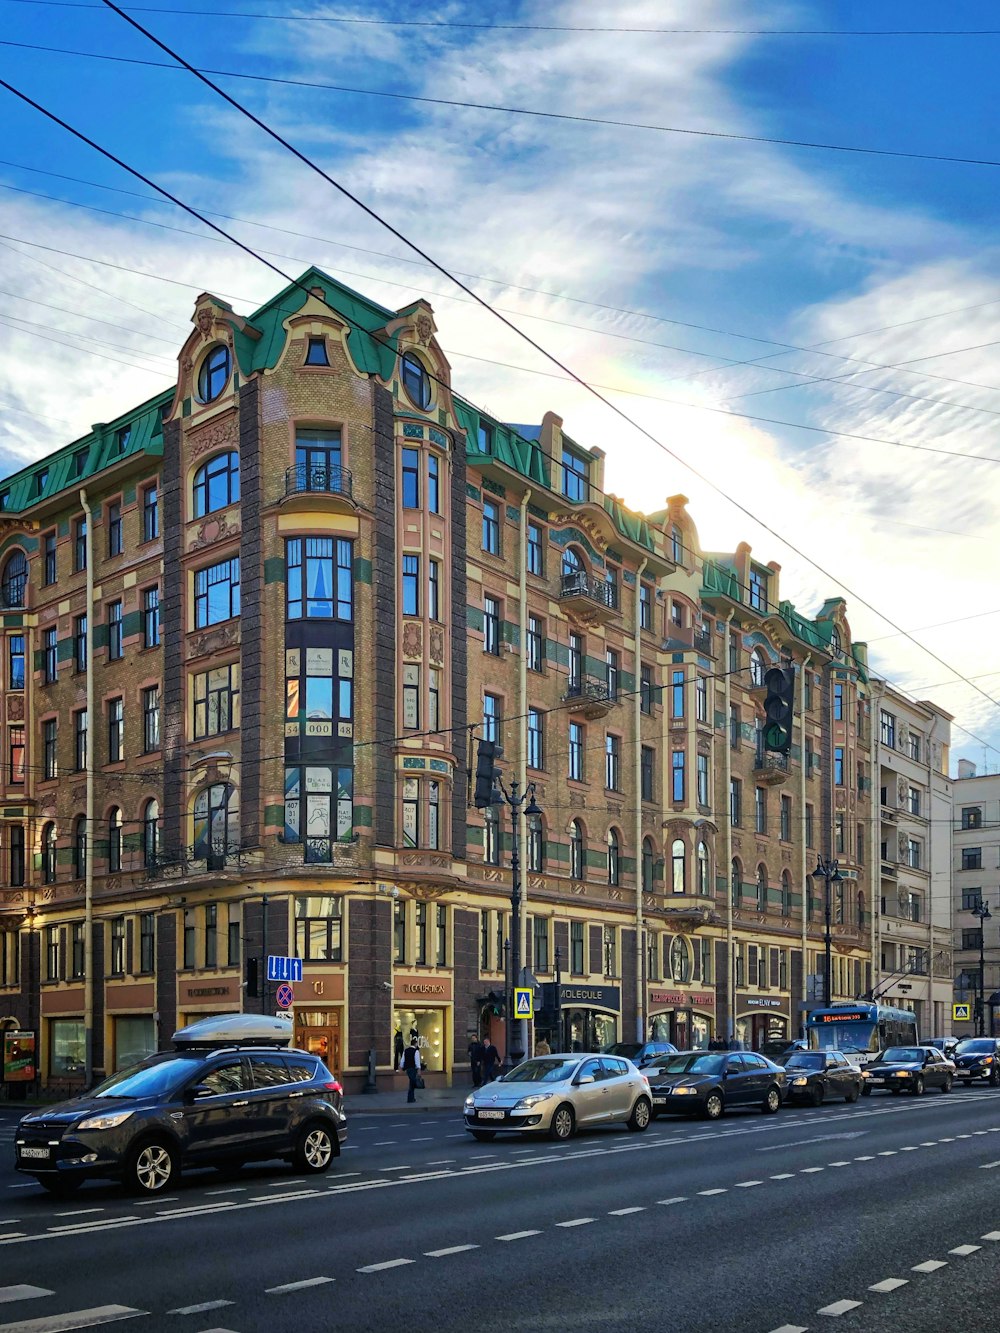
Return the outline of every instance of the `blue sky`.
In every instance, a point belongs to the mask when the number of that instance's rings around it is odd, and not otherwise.
[[[977,456],[996,455],[1000,281],[995,233],[997,168],[856,155],[580,124],[238,80],[219,81],[404,230],[593,382],[611,387],[613,400],[777,531],[768,533],[576,387],[553,380],[553,368],[428,269],[405,262],[405,249],[185,73],[25,49],[11,42],[159,61],[166,58],[103,6],[0,2],[1,76],[194,204],[244,219],[226,224],[293,274],[314,261],[394,309],[423,293],[433,302],[458,387],[507,420],[531,421],[553,407],[578,439],[608,450],[608,487],[638,507],[657,508],[668,494],[687,493],[707,549],[732,549],[745,538],[762,558],[782,563],[782,593],[810,612],[845,586],[854,634],[871,640],[877,669],[956,714],[955,751],[996,767],[1000,754],[998,707],[885,623],[882,613],[1000,698],[1000,588],[990,555],[1000,509],[997,465],[889,446],[880,439]],[[559,25],[723,29],[988,28],[991,10],[977,4],[902,0],[760,3],[725,0],[389,5],[242,0],[166,0],[159,8],[212,11],[201,15],[135,11],[159,36],[204,68],[672,126],[971,157],[995,157],[997,36],[823,36],[561,32],[314,22],[323,16]],[[0,467],[12,469],[167,385],[197,292],[208,288],[248,311],[281,281],[171,208],[113,191],[148,191],[1,90],[5,128],[0,184],[55,197],[0,191],[0,247]],[[280,21],[225,16],[235,11],[282,14]],[[780,354],[771,363],[733,368],[729,363]],[[58,202],[134,214],[138,222]],[[825,351],[785,351],[753,337]],[[136,276],[96,260],[172,279]]]

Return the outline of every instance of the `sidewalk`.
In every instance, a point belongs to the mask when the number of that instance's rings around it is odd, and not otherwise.
[[[415,1103],[406,1103],[406,1089],[387,1088],[371,1095],[352,1094],[345,1097],[345,1110],[349,1116],[376,1114],[388,1114],[397,1115],[401,1112],[414,1113],[432,1111],[448,1111],[458,1115],[462,1109],[470,1088],[433,1088],[417,1091]]]

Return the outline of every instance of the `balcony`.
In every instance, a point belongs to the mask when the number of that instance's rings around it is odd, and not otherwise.
[[[695,631],[693,634],[693,646],[696,650],[705,654],[709,654],[711,650],[711,633],[708,631]]]
[[[881,877],[894,880],[898,878],[898,862],[882,857],[880,862],[881,868]]]
[[[247,850],[237,843],[226,843],[224,839],[208,844],[204,843],[171,849],[158,849],[156,854],[147,858],[145,869],[146,879],[151,880],[222,872],[228,870],[239,870],[248,859]]]
[[[605,716],[618,702],[617,694],[612,691],[606,681],[593,677],[588,677],[580,681],[571,683],[562,697],[563,701],[573,705],[572,711],[581,713],[587,720],[595,720]]]
[[[351,471],[338,465],[300,463],[286,470],[285,478],[285,497],[299,495],[304,493],[341,496],[351,499],[353,495],[353,484]]]
[[[602,579],[592,577],[583,570],[561,575],[560,600],[567,612],[589,622],[600,622],[609,620],[618,610],[615,589]]]
[[[880,818],[883,823],[894,824],[898,823],[898,810],[895,808],[882,803],[880,814]]]
[[[789,759],[788,755],[766,751],[762,748],[758,748],[755,753],[754,768],[754,777],[766,785],[780,785],[786,781],[789,771]]]

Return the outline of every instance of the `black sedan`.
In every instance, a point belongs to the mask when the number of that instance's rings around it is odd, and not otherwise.
[[[797,1051],[787,1057],[784,1062],[787,1075],[787,1101],[802,1101],[817,1106],[828,1098],[842,1098],[849,1103],[856,1102],[861,1094],[863,1080],[860,1070],[838,1051]]]
[[[766,1114],[776,1113],[781,1106],[786,1084],[785,1070],[757,1053],[690,1051],[662,1059],[645,1069],[653,1101],[653,1116],[662,1113],[700,1114],[709,1119],[718,1119],[727,1108],[739,1106],[755,1108]]]
[[[959,1042],[951,1056],[956,1067],[955,1076],[957,1082],[971,1082],[977,1079],[983,1080],[993,1087],[1000,1086],[1000,1039],[989,1037],[963,1039]]]
[[[935,1048],[920,1046],[889,1047],[863,1070],[863,1095],[869,1095],[874,1090],[887,1090],[894,1094],[906,1091],[914,1095],[922,1095],[927,1088],[936,1087],[945,1093],[952,1090],[955,1074],[955,1064]]]

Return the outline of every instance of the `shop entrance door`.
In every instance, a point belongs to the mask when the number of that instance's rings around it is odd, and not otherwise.
[[[781,1041],[787,1039],[787,1019],[775,1015],[757,1014],[752,1016],[752,1030],[751,1045],[754,1050],[759,1051],[764,1043],[769,1042]]]
[[[319,1057],[334,1074],[339,1074],[342,1067],[341,1030],[341,1015],[339,1010],[319,1011],[310,1010],[295,1013],[295,1043],[298,1048]]]
[[[691,1012],[687,1009],[674,1010],[672,1016],[670,1040],[679,1050],[683,1051],[691,1049]]]

